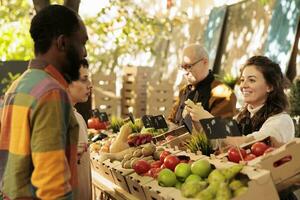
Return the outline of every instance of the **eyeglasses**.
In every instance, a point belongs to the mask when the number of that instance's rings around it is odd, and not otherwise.
[[[190,71],[192,67],[203,60],[205,59],[203,58],[200,59],[195,62],[191,64],[183,64],[178,67],[182,70],[189,71]]]

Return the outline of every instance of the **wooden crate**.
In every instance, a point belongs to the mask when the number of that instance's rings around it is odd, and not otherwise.
[[[114,74],[110,74],[108,75],[101,72],[97,72],[97,73],[92,75],[93,93],[92,97],[93,101],[93,108],[98,108],[100,112],[102,111],[107,113],[109,116],[114,115],[118,115],[118,108],[120,105],[120,97],[116,97],[116,75]]]
[[[140,117],[146,114],[147,92],[148,81],[151,77],[151,68],[147,67],[124,67],[123,70],[123,75],[122,79],[123,85],[121,92],[122,99],[121,102],[121,113],[122,117],[127,117],[129,112],[128,109],[131,108],[133,109],[133,115],[136,117]]]
[[[173,84],[168,81],[151,81],[153,82],[149,82],[147,91],[148,95],[147,100],[147,114],[152,115],[157,115],[161,114],[166,116],[168,115],[173,104],[173,97],[174,93],[173,88]]]

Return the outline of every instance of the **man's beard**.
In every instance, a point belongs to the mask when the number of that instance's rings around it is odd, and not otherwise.
[[[80,76],[80,72],[79,72],[81,64],[81,59],[80,61],[78,52],[76,52],[75,48],[72,44],[67,50],[66,55],[67,63],[64,71],[64,75],[67,81],[67,82],[71,83],[70,82],[78,80]]]

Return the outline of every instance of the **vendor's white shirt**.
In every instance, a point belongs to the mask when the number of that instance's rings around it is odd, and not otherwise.
[[[287,112],[283,112],[278,114],[277,114],[270,117],[264,122],[262,126],[259,130],[247,135],[247,137],[251,137],[252,136],[256,139],[263,138],[261,137],[271,136],[275,138],[278,142],[282,143],[286,143],[292,140],[295,136],[295,130],[293,121],[289,114],[285,113]],[[252,109],[248,106],[247,108],[250,113],[250,117],[252,117],[263,105],[253,109]]]

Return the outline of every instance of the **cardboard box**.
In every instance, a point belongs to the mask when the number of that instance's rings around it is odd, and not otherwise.
[[[244,166],[243,170],[240,173],[245,175],[250,179],[248,183],[248,191],[242,195],[232,199],[235,200],[252,200],[256,199],[273,200],[279,200],[279,197],[271,176],[270,171],[269,171],[262,169],[258,169],[252,166]],[[236,165],[236,163],[235,163],[224,161],[217,159],[209,159],[210,163],[214,165],[217,168],[227,168],[231,166]]]
[[[113,166],[111,169],[112,174],[114,178],[115,184],[119,186],[125,190],[129,192],[129,188],[126,180],[126,176],[127,176],[135,171],[132,169],[126,169],[122,167],[121,162],[118,162],[121,164]]]
[[[101,175],[105,178],[111,181],[111,182],[115,182],[114,178],[111,171],[111,168],[115,166],[121,164],[119,163],[121,162],[117,161],[112,162],[108,159],[102,162],[99,162],[96,157],[93,157],[92,160],[93,165],[95,172],[99,173]]]
[[[278,194],[277,192],[269,171],[261,169],[257,169],[251,166],[245,166],[241,172],[241,174],[249,178],[248,185],[248,191],[242,195],[232,199],[235,200],[252,200],[256,199],[273,200],[279,200]],[[143,185],[143,188],[147,199],[164,200],[188,200],[181,195],[181,191],[173,187],[162,187],[158,185],[158,181],[154,180]],[[237,164],[217,159],[210,159],[204,156],[202,159],[206,159],[213,165],[217,168],[227,168]]]
[[[271,152],[267,153],[267,154],[256,158],[248,162],[248,165],[255,166],[255,167],[270,170],[274,183],[277,184],[294,176],[299,173],[300,173],[300,158],[299,154],[300,144],[300,138],[295,138],[294,140],[278,148]]]
[[[297,174],[300,173],[300,158],[299,154],[300,144],[300,138],[295,138],[290,142],[286,144],[282,145],[281,143],[277,142],[275,138],[269,136],[261,139],[250,142],[246,144],[241,145],[246,151],[250,151],[252,145],[257,142],[261,141],[272,147],[275,147],[275,150],[264,155],[258,157],[252,160],[247,162],[247,165],[256,167],[257,168],[269,170],[275,184],[278,184],[287,179],[288,179]],[[225,160],[227,159],[227,153],[225,153],[216,157]]]
[[[154,180],[152,177],[146,176],[141,176],[136,173],[131,173],[133,174],[130,174],[125,177],[129,188],[130,193],[132,194],[139,199],[146,199],[146,196],[143,187],[143,185]]]

